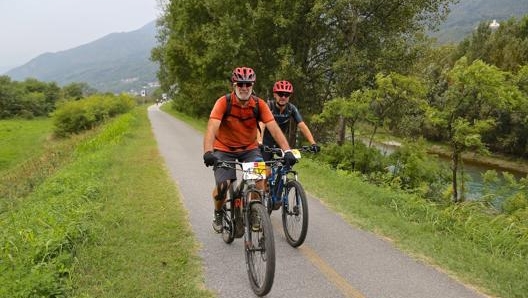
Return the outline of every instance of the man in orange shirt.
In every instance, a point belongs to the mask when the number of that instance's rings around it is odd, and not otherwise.
[[[241,162],[248,162],[262,160],[257,139],[258,121],[262,121],[279,146],[285,153],[285,161],[291,165],[295,164],[296,160],[291,151],[286,138],[275,121],[273,115],[265,101],[252,95],[252,89],[256,79],[256,75],[250,67],[238,67],[233,70],[231,80],[234,91],[230,93],[231,106],[229,114],[225,115],[228,106],[226,96],[219,97],[216,102],[210,114],[203,145],[204,153],[203,158],[206,166],[213,166],[219,160],[237,160]],[[214,173],[216,185],[212,194],[214,202],[214,213],[213,228],[218,233],[222,233],[222,206],[225,200],[227,191],[231,182],[236,179],[236,173],[234,169],[217,168]],[[259,119],[255,118],[254,109],[258,103]]]

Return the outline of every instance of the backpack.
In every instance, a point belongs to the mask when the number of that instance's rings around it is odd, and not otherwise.
[[[251,97],[255,100],[256,104],[256,105],[253,109],[253,114],[256,121],[258,131],[259,131],[260,134],[261,132],[259,124],[260,119],[259,102],[259,98],[255,96],[251,95]],[[228,117],[230,115],[232,106],[231,97],[231,93],[227,93],[225,97],[227,101],[226,109],[222,118],[222,121]]]

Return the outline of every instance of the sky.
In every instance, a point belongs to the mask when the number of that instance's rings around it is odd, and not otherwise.
[[[162,15],[157,0],[0,0],[0,74],[28,62],[39,55],[48,52],[57,52],[70,49],[94,41],[111,33],[132,31],[140,28]]]

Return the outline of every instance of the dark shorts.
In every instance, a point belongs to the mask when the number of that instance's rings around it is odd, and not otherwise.
[[[263,159],[259,148],[258,148],[250,150],[239,152],[232,152],[218,151],[216,150],[212,153],[220,160],[228,161],[251,162]],[[236,170],[234,169],[219,168],[214,171],[215,181],[218,184],[225,181],[230,180],[236,180]]]

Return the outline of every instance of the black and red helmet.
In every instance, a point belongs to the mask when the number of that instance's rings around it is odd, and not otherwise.
[[[285,80],[281,80],[276,82],[273,87],[273,92],[284,92],[293,93],[293,86],[290,82]]]
[[[238,67],[233,70],[231,80],[233,83],[240,82],[246,82],[254,83],[256,80],[256,75],[253,69],[248,67]]]

